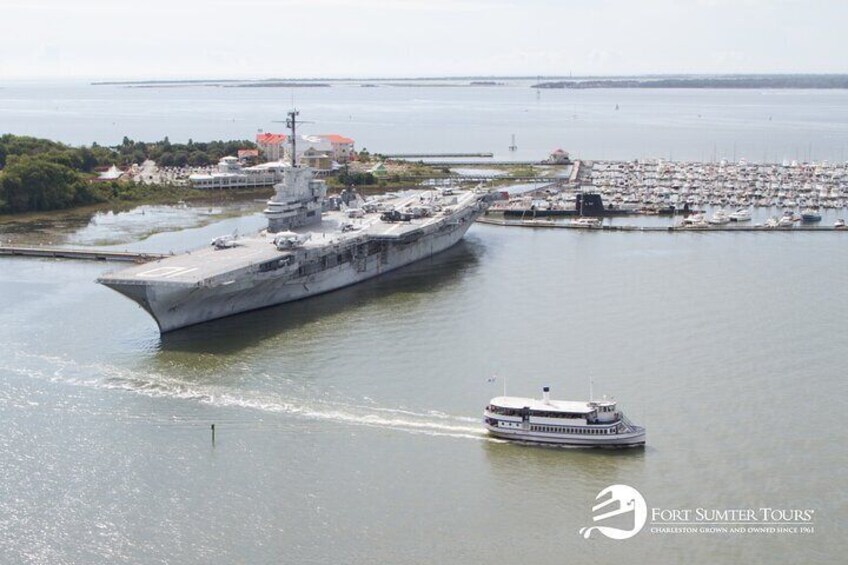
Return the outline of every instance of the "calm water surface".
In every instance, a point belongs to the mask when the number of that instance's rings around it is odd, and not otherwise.
[[[642,563],[843,562],[848,546],[844,538],[846,458],[838,416],[848,408],[845,373],[848,261],[844,234],[728,233],[702,234],[579,233],[475,225],[460,245],[434,258],[346,290],[161,336],[152,320],[130,301],[92,282],[108,264],[0,258],[0,563],[195,563],[224,562],[347,563],[638,562]],[[614,395],[631,418],[648,426],[648,448],[617,452],[532,448],[487,439],[479,422],[482,408],[507,380],[510,394],[535,395],[547,383],[558,398],[584,398],[591,375],[596,393]],[[617,482],[637,487],[652,508],[814,508],[814,535],[639,534],[626,542],[580,538],[598,491]],[[213,235],[256,228],[262,218],[249,215],[120,244],[123,249],[180,250],[207,244]],[[71,123],[57,110],[56,126],[79,137],[106,138],[96,124]],[[76,244],[95,243],[113,232],[102,226],[69,228],[68,238]],[[34,130],[48,112],[44,103],[30,122]],[[199,130],[196,139],[233,136],[222,127],[218,136]],[[265,92],[270,110],[288,105]],[[816,129],[823,137],[845,122]],[[413,148],[416,136],[395,134]],[[214,448],[208,427],[218,427]],[[129,219],[112,231],[125,234]],[[151,96],[126,89],[125,96]]]
[[[528,81],[509,81],[501,87],[445,87],[420,86],[363,88],[354,84],[340,83],[328,88],[222,88],[218,87],[134,88],[67,83],[43,84],[0,82],[0,133],[35,135],[77,144],[119,144],[124,136],[149,141],[169,136],[172,141],[224,139],[252,139],[258,129],[281,132],[284,124],[278,123],[293,103],[300,108],[304,133],[338,132],[354,138],[358,147],[385,153],[420,152],[494,152],[496,158],[542,160],[557,146],[585,159],[671,158],[707,161],[716,158],[777,162],[784,160],[848,160],[848,90],[650,90],[646,89],[550,90],[537,93]],[[517,152],[508,152],[512,134],[516,134]]]

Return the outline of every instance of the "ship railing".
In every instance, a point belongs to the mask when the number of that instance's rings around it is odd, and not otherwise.
[[[621,422],[628,428],[628,431],[633,431],[638,427],[630,421],[624,414],[621,414],[620,417]]]

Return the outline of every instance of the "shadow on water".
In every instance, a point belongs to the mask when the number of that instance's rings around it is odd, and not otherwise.
[[[573,478],[580,476],[592,479],[602,476],[611,479],[621,474],[622,480],[644,465],[649,449],[644,447],[611,449],[572,447],[563,447],[507,442],[486,442],[483,447],[492,472],[503,476],[528,475],[543,477],[553,473],[557,475],[566,474]]]
[[[420,298],[456,282],[478,265],[485,246],[472,240],[464,239],[446,251],[378,277],[345,288],[302,300],[240,314],[160,335],[159,351],[172,352],[231,354],[288,331],[341,312],[350,312],[378,301],[400,296]]]

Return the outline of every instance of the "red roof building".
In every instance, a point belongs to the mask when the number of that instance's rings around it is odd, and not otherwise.
[[[319,136],[332,144],[333,152],[333,159],[341,164],[351,159],[351,157],[354,151],[354,140],[337,134],[320,134]]]
[[[278,161],[282,159],[284,154],[283,147],[287,138],[286,134],[268,133],[258,133],[256,136],[256,143],[260,150],[268,161]]]
[[[287,137],[285,134],[267,133],[260,133],[256,135],[256,143],[259,145],[280,145],[286,141]]]

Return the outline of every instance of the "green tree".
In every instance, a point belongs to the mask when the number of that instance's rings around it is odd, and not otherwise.
[[[193,151],[188,158],[188,165],[195,167],[205,166],[209,164],[209,158],[207,154],[201,151]]]
[[[48,210],[68,207],[77,201],[79,191],[83,183],[78,173],[68,167],[48,160],[40,156],[25,156],[11,158],[4,169],[0,186],[0,198],[4,201],[7,210],[13,212]]]
[[[163,152],[157,162],[158,165],[162,167],[174,167],[174,155],[170,152]]]

